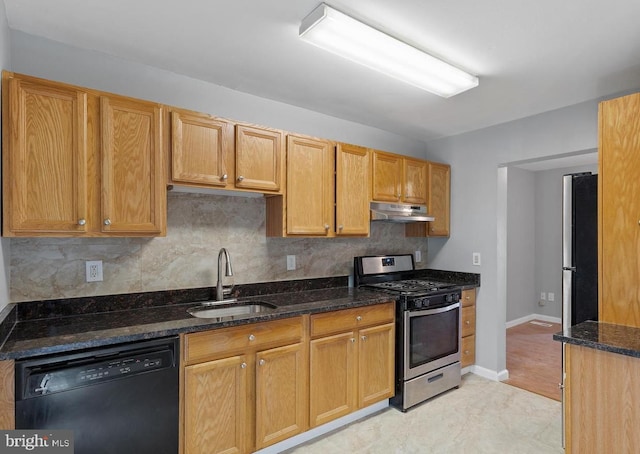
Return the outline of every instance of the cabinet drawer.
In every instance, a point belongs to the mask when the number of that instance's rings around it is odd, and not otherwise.
[[[303,333],[302,317],[290,318],[235,327],[217,329],[186,335],[184,345],[185,361],[190,364],[223,356],[228,356],[238,352],[243,352],[266,346],[284,345],[301,341]]]
[[[395,320],[395,312],[394,302],[386,303],[318,314],[311,315],[311,336],[314,337],[347,331],[367,326],[391,322]]]
[[[462,316],[461,325],[462,323],[461,332],[463,337],[475,334],[476,318],[475,305],[471,306],[463,307],[461,312]]]
[[[461,347],[461,367],[466,367],[471,365],[475,363],[475,335],[470,335],[462,338]]]
[[[469,289],[462,291],[461,303],[462,302],[462,307],[473,305],[476,303],[476,289]]]

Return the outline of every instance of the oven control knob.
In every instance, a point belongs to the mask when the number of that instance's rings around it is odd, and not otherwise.
[[[448,294],[447,296],[446,294],[446,302],[449,303],[453,302],[454,298],[452,294]]]

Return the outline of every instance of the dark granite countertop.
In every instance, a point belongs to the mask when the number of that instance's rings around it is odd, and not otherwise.
[[[216,289],[205,288],[40,301],[10,304],[0,312],[0,360],[24,358],[71,351],[238,325],[376,304],[393,300],[396,298],[380,291],[348,287],[348,276],[240,285],[234,287],[232,296],[241,301],[261,301],[277,306],[273,310],[239,317],[216,319],[198,318],[189,314],[186,310],[199,302],[211,300]],[[423,270],[418,273],[423,277],[456,283],[461,289],[479,287],[479,275],[468,273],[453,273],[435,270]]]
[[[553,335],[554,340],[604,351],[640,358],[640,328],[626,326],[592,321],[586,321],[571,327],[567,332],[560,332]]]

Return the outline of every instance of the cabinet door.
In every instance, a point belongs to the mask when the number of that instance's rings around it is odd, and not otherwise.
[[[638,177],[640,170],[640,94],[633,94],[601,103],[599,115],[599,148],[600,158],[598,199],[599,211],[599,224],[598,228],[600,240],[599,273],[599,319],[604,322],[630,326],[640,327],[640,256],[638,252],[640,245],[640,181]]]
[[[286,221],[287,235],[329,236],[333,234],[334,217],[333,204],[334,193],[333,187],[334,160],[331,145],[328,141],[300,136],[289,135],[287,141],[287,183],[286,206]]]
[[[306,430],[307,423],[306,404],[308,398],[306,382],[307,378],[304,351],[301,344],[295,344],[260,352],[256,355],[256,448],[260,449],[283,440]]]
[[[3,154],[4,222],[4,236],[38,233],[46,234],[83,233],[87,228],[87,203],[87,94],[73,88],[45,82],[30,82],[9,78],[8,111],[4,111],[7,137]]]
[[[282,169],[284,153],[283,151],[284,143],[282,131],[247,125],[236,125],[236,145],[235,184],[237,188],[261,190],[278,193],[281,189]]]
[[[450,165],[429,162],[429,174],[428,178],[429,182],[429,191],[428,210],[431,215],[436,219],[428,224],[428,236],[437,236],[448,237],[450,234],[450,226],[449,222],[450,210]]]
[[[462,328],[461,329],[461,336],[463,337],[475,334],[476,318],[476,308],[474,304],[470,306],[466,306],[462,308],[461,313],[462,320],[461,321]]]
[[[214,118],[204,114],[175,110],[171,114],[171,147],[172,181],[185,183],[224,188],[228,183],[229,164],[233,162],[234,143],[233,130],[233,125],[226,121]]]
[[[403,183],[402,198],[403,202],[423,205],[427,204],[427,191],[428,187],[427,182],[427,173],[428,161],[423,161],[404,158],[403,161]]]
[[[247,367],[245,355],[228,358],[185,367],[184,430],[184,445],[186,454],[242,453],[246,452],[247,428],[248,424],[247,417]]]
[[[336,235],[351,235],[368,236],[370,227],[370,170],[370,159],[369,150],[363,147],[338,143],[336,147]]]
[[[355,361],[355,332],[349,332],[332,336],[312,340],[310,344],[310,426],[315,427],[348,414],[356,409],[356,375],[357,371]]]
[[[165,233],[166,215],[166,188],[161,146],[161,109],[160,105],[123,98],[101,96],[102,154],[102,231],[112,233],[161,235]]]
[[[402,163],[402,158],[399,156],[378,151],[373,151],[373,166],[372,199],[378,201],[383,201],[396,202],[400,201],[401,195]]]
[[[359,342],[358,404],[359,408],[363,408],[381,400],[392,397],[394,393],[394,360],[395,338],[395,323],[391,323],[359,330]]]

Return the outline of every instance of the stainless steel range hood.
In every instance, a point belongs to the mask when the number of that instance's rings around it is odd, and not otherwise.
[[[382,221],[402,223],[417,222],[423,222],[434,221],[435,217],[427,215],[427,209],[426,205],[420,205],[400,204],[377,202],[370,202],[371,216],[371,221]]]

